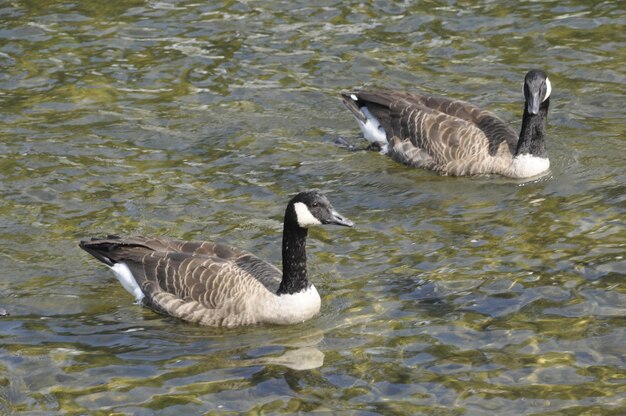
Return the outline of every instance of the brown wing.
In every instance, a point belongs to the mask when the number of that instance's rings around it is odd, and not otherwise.
[[[463,101],[411,93],[406,93],[389,90],[364,90],[350,93],[356,95],[359,100],[364,102],[368,108],[378,119],[385,128],[390,128],[393,132],[392,134],[404,139],[408,138],[409,132],[397,135],[398,123],[402,123],[402,113],[408,106],[418,110],[435,110],[427,113],[434,115],[441,113],[451,116],[455,119],[464,120],[474,125],[482,132],[489,142],[489,151],[492,156],[496,154],[497,150],[502,142],[506,142],[510,149],[511,153],[515,153],[518,137],[514,130],[492,112],[482,109],[470,103]]]
[[[282,275],[276,267],[243,250],[222,244],[207,242],[187,242],[169,239],[138,237],[124,239],[114,238],[96,239],[81,242],[81,247],[105,263],[111,265],[118,262],[124,262],[129,268],[147,298],[145,301],[148,305],[174,316],[173,302],[180,307],[187,303],[195,304],[199,308],[218,309],[228,305],[236,308],[236,304],[243,304],[234,301],[237,297],[263,291],[275,293],[278,289]]]
[[[344,94],[344,103],[352,94],[359,99],[355,106],[366,105],[368,109],[379,121],[390,139],[389,155],[396,160],[409,165],[437,170],[454,175],[477,174],[489,169],[490,157],[498,155],[507,158],[514,152],[517,139],[514,131],[492,113],[462,101],[387,90],[362,90]]]
[[[429,108],[469,122],[481,130],[489,142],[489,154],[493,156],[495,155],[501,143],[506,142],[509,147],[513,155],[518,141],[518,137],[514,130],[492,112],[482,109],[470,103],[464,101],[414,94],[406,94],[409,101],[414,100]]]
[[[208,257],[210,261],[215,261],[215,264],[220,264],[224,261],[231,262],[239,269],[248,273],[259,281],[271,291],[274,292],[278,289],[282,275],[281,271],[273,265],[261,259],[246,251],[236,247],[221,243],[202,241],[185,241],[173,239],[148,237],[139,236],[117,241],[118,244],[122,244],[127,247],[133,246],[144,247],[154,252],[175,253],[179,253],[189,257],[201,259]]]

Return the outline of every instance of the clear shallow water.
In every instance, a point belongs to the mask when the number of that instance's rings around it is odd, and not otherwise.
[[[0,305],[12,314],[0,319],[0,414],[201,414],[215,412],[406,414],[621,414],[626,411],[625,248],[624,100],[626,41],[623,34],[626,12],[618,3],[552,2],[428,2],[419,4],[275,2],[233,3],[127,1],[109,2],[4,2],[0,9],[0,267]],[[322,190],[359,228],[312,230],[309,240],[310,273],[323,298],[321,316],[301,325],[220,330],[184,324],[136,306],[108,271],[77,248],[78,238],[106,233],[167,235],[180,238],[228,241],[279,264],[281,218],[288,196],[308,187]],[[448,178],[401,166],[373,152],[350,152],[333,144],[338,137],[363,147],[356,123],[335,97],[341,89],[370,84],[464,98],[494,111],[519,128],[522,76],[531,66],[546,69],[554,86],[549,125],[550,176],[526,184],[500,178]]]

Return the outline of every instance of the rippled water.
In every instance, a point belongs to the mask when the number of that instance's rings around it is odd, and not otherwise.
[[[619,2],[406,2],[232,2],[156,1],[82,2],[17,0],[0,3],[0,266],[0,306],[11,314],[0,319],[0,414],[204,414],[213,412],[386,414],[622,414],[626,412],[625,161],[626,8]],[[261,326],[227,330],[198,327],[163,317],[136,305],[108,271],[76,246],[80,238],[108,233],[169,235],[177,238],[227,241],[279,264],[281,216],[289,196],[308,187],[322,190],[359,228],[313,230],[309,239],[310,274],[322,296],[322,314],[307,323],[287,327]],[[345,150],[334,143],[340,137],[356,147],[365,147],[355,122],[336,97],[339,90],[369,84],[463,98],[490,109],[519,128],[524,72],[533,66],[547,70],[553,85],[548,148],[553,163],[550,175],[528,184],[500,178],[447,178],[422,170],[411,170],[373,152]]]

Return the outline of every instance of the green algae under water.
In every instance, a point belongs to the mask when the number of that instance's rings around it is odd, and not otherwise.
[[[0,318],[0,414],[160,414],[264,413],[419,414],[616,415],[626,413],[625,158],[626,9],[618,3],[429,1],[425,2],[211,2],[134,0],[117,2],[15,1],[0,4],[0,267],[0,306],[11,314]],[[322,314],[309,322],[288,327],[263,326],[225,330],[187,325],[137,306],[108,271],[77,248],[79,238],[109,233],[166,235],[179,238],[227,241],[279,264],[282,213],[289,196],[305,188],[327,192],[335,207],[358,224],[355,230],[311,230],[309,241],[310,274],[322,297]],[[401,166],[374,152],[351,152],[335,145],[337,137],[364,148],[357,125],[336,97],[340,90],[368,84],[463,98],[493,111],[519,129],[523,74],[531,67],[547,70],[553,85],[548,147],[552,163],[551,174],[528,184],[499,178],[449,178]]]

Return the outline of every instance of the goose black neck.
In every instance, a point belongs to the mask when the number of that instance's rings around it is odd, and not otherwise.
[[[297,293],[308,288],[310,284],[307,277],[306,246],[307,228],[303,228],[293,222],[289,221],[286,214],[283,233],[282,248],[283,276],[281,283],[277,292],[277,295]]]
[[[545,139],[547,132],[547,117],[549,105],[549,98],[540,104],[540,107],[537,115],[530,114],[525,105],[521,130],[516,152],[516,156],[527,154],[538,157],[547,157],[547,152],[545,148]]]

